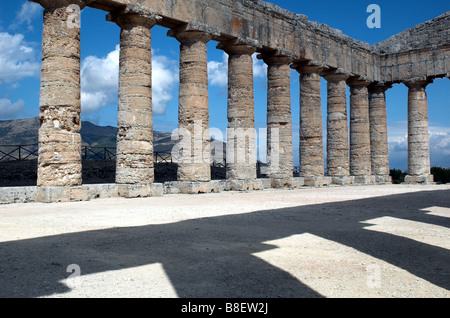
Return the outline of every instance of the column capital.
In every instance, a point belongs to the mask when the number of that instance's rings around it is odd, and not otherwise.
[[[54,9],[56,8],[68,6],[73,4],[78,5],[82,10],[86,5],[86,1],[84,0],[28,0],[30,1],[39,4],[45,9]]]
[[[217,48],[225,51],[227,54],[232,55],[251,55],[256,52],[256,47],[243,43],[234,40],[232,41],[222,42],[217,45]]]
[[[306,61],[304,62],[296,62],[291,65],[291,68],[296,70],[299,74],[306,73],[315,73],[321,75],[319,74],[328,68],[326,66],[313,63],[309,62],[310,61]]]
[[[326,70],[322,72],[321,71],[321,76],[324,77],[325,80],[330,81],[346,81],[350,76],[350,74],[342,70]]]
[[[289,56],[285,55],[279,54],[276,52],[264,52],[260,54],[258,54],[257,58],[262,60],[268,65],[288,65],[292,63],[293,62],[293,58]]]
[[[415,80],[405,81],[402,83],[410,89],[415,89],[419,88],[423,89],[426,88],[427,85],[433,82],[433,80],[431,79],[422,79],[418,80]]]
[[[115,13],[109,13],[106,17],[107,21],[116,23],[119,27],[123,28],[129,26],[143,26],[148,28],[152,28],[158,21],[162,19],[160,16],[154,14],[150,14],[137,11],[135,9],[131,9],[128,7],[121,12]]]
[[[212,38],[212,35],[208,33],[202,31],[192,30],[186,30],[182,29],[182,30],[173,29],[168,32],[168,36],[174,37],[181,43],[195,42],[199,41],[205,43],[209,42]]]
[[[367,79],[363,78],[359,76],[354,76],[347,79],[347,84],[352,87],[353,86],[360,86],[367,87],[372,83]]]
[[[385,92],[389,89],[392,88],[392,84],[388,84],[384,83],[373,82],[368,86],[369,92],[380,92],[384,93]]]

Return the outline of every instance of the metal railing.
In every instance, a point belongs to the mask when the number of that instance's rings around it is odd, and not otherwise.
[[[116,157],[116,148],[110,147],[99,147],[83,146],[82,149],[82,159],[85,160],[114,160]]]
[[[32,145],[0,145],[0,162],[11,161],[20,161],[37,159],[38,155],[38,144]],[[116,147],[100,147],[82,146],[82,160],[116,160]],[[174,163],[171,152],[154,152],[154,163]],[[225,160],[219,161],[214,161],[210,164],[214,167],[221,168],[225,168],[226,164]],[[294,174],[299,172],[299,167],[294,165]],[[260,169],[263,164],[259,160],[257,163],[257,168]]]
[[[5,146],[0,145],[0,161],[18,161],[36,159],[38,156],[38,145],[3,145]]]
[[[37,143],[32,145],[0,145],[0,162],[11,161],[33,160],[38,158],[38,147]],[[102,147],[82,146],[81,150],[82,160],[116,160],[116,147]],[[154,152],[154,163],[173,163],[171,152]]]

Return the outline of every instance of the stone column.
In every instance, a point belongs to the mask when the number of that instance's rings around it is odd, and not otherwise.
[[[370,131],[369,110],[368,89],[369,82],[355,79],[352,79],[347,82],[350,87],[350,174],[355,177],[355,183],[360,183],[369,184],[374,183],[374,178],[371,173]]]
[[[351,183],[349,168],[349,134],[348,127],[347,104],[347,89],[346,82],[348,75],[340,73],[332,73],[324,76],[327,82],[327,175],[333,178],[333,183],[342,184]]]
[[[371,172],[375,177],[375,183],[391,183],[392,179],[389,175],[389,164],[388,143],[387,126],[386,103],[386,98],[385,91],[393,86],[388,85],[383,85],[373,84],[369,86],[369,108],[371,157]]]
[[[408,174],[405,178],[405,183],[428,183],[433,182],[433,176],[430,172],[430,150],[429,143],[428,120],[428,113],[426,87],[431,81],[418,81],[405,83],[409,90],[408,93]]]
[[[180,43],[180,69],[179,102],[178,118],[179,122],[179,132],[182,146],[181,155],[179,159],[177,177],[179,181],[211,181],[210,153],[209,116],[208,82],[207,59],[207,42],[212,38],[209,34],[197,31],[183,31],[175,33],[175,36]]]
[[[226,154],[226,178],[229,180],[251,180],[257,178],[256,163],[256,137],[254,119],[254,98],[253,75],[253,64],[252,55],[256,50],[252,46],[236,44],[234,45],[223,45],[219,46],[229,55],[228,62],[228,101],[227,114],[228,120]]]
[[[154,179],[152,96],[151,35],[150,29],[157,23],[154,19],[139,14],[129,13],[123,13],[116,16],[110,15],[108,19],[116,23],[121,27],[120,42],[119,86],[117,147],[116,178],[116,183],[120,185],[119,194],[126,197],[147,196],[151,193],[146,193],[147,185],[153,183]]]
[[[80,23],[78,13],[85,5],[84,1],[70,0],[58,0],[52,1],[46,0],[36,1],[44,7],[44,18],[42,42],[42,60],[40,98],[40,117],[38,171],[37,186],[76,186],[82,184],[81,141],[80,131],[81,127],[80,114],[81,110],[80,93]]]
[[[267,151],[269,171],[269,176],[272,180],[272,187],[289,187],[293,186],[293,157],[292,134],[291,100],[290,89],[290,64],[293,60],[287,56],[273,55],[263,55],[264,62],[268,65],[268,71],[267,75],[268,81],[267,114]]]
[[[324,151],[323,142],[322,119],[321,96],[321,80],[320,73],[322,69],[318,67],[309,65],[301,66],[296,65],[292,66],[300,73],[300,139],[299,143],[300,157],[300,176],[305,178],[305,185],[310,185],[319,186],[323,184],[324,174]]]

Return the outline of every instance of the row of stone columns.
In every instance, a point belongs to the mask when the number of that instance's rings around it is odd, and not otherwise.
[[[327,175],[344,182],[350,176],[363,183],[390,182],[389,173],[385,92],[390,86],[376,85],[341,72],[326,70],[322,67],[305,63],[294,63],[289,57],[264,52],[261,57],[268,66],[268,100],[267,111],[269,176],[274,180],[273,185],[278,187],[288,186],[293,174],[292,124],[290,94],[290,67],[300,72],[300,175],[305,178],[305,183],[320,184],[324,176],[324,163],[320,77],[327,80]],[[72,186],[81,184],[80,89],[80,28],[67,23],[69,15],[68,4],[76,4],[83,8],[84,2],[80,0],[62,0],[56,1],[36,0],[44,6],[44,19],[40,113],[38,186]],[[153,148],[151,29],[157,22],[157,17],[126,11],[116,15],[110,14],[108,18],[120,27],[120,59],[116,183],[123,185],[149,185],[154,181]],[[204,32],[179,29],[170,32],[180,43],[179,132],[183,159],[178,164],[178,181],[211,181],[207,60],[207,43],[212,37]],[[228,55],[228,103],[227,158],[226,173],[227,179],[256,179],[256,158],[252,54],[257,50],[252,46],[228,41],[219,45]],[[427,110],[425,87],[428,82],[409,83],[408,112],[408,181],[419,182],[424,178],[430,180]],[[350,128],[348,125],[346,85],[350,86]]]

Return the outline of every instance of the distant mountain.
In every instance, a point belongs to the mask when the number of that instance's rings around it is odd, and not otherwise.
[[[89,146],[112,147],[116,147],[116,142],[117,128],[110,126],[99,126],[92,123],[88,121],[82,121],[81,129],[81,133],[83,145]]]
[[[38,143],[38,131],[40,124],[38,116],[33,118],[21,119],[16,120],[0,121],[0,145],[32,145]]]
[[[4,121],[0,121],[0,145],[31,145],[38,144],[38,132],[40,124],[38,116],[32,118]],[[106,147],[116,147],[116,142],[117,128],[110,126],[99,126],[87,121],[82,121],[82,125],[81,134],[83,145],[87,146]],[[175,140],[171,140],[171,132],[162,132],[154,131],[154,152],[170,152],[177,141]],[[218,145],[219,141],[213,141],[211,145]],[[225,145],[223,142],[223,148],[225,151]]]

